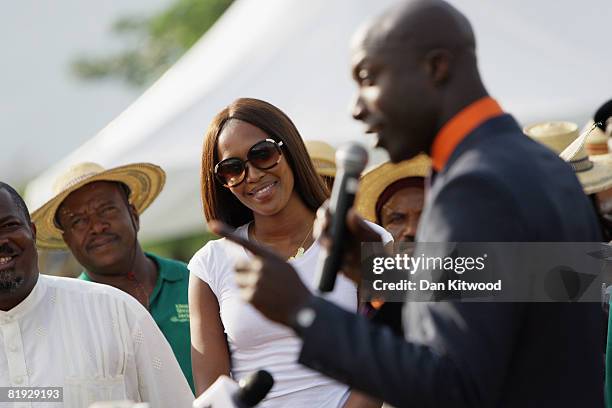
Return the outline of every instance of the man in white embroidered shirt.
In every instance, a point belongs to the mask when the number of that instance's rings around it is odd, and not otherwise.
[[[0,182],[0,387],[63,387],[63,403],[15,403],[15,407],[57,406],[83,408],[97,401],[126,400],[149,403],[152,408],[191,407],[193,396],[168,343],[147,311],[132,297],[112,287],[79,280],[39,275],[35,242],[36,230],[30,220],[27,208],[20,196],[8,185]]]

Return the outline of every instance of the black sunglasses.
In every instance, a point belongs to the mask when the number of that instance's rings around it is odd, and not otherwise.
[[[283,145],[283,141],[277,142],[272,139],[266,139],[253,145],[248,151],[246,156],[248,160],[244,160],[234,157],[225,159],[215,165],[214,170],[215,175],[220,182],[226,187],[235,187],[244,181],[246,177],[247,171],[246,163],[249,163],[256,168],[262,170],[267,170],[272,168],[280,162],[282,154],[281,148]]]

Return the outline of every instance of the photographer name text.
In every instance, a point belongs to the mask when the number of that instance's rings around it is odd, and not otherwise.
[[[372,282],[373,290],[380,291],[449,291],[453,290],[458,291],[502,291],[502,281],[490,282],[469,282],[459,279],[450,279],[445,282],[433,282],[422,279],[418,281],[403,280],[395,282],[386,282],[380,279]]]

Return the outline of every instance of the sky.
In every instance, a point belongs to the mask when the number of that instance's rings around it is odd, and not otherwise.
[[[117,18],[129,15],[149,15],[169,4],[172,0],[106,0],[102,2],[75,0],[20,0],[3,2],[0,17],[0,47],[2,54],[0,68],[0,138],[2,145],[3,158],[0,162],[0,179],[20,188],[30,179],[94,135],[141,94],[143,90],[132,88],[117,80],[86,82],[75,77],[70,71],[70,62],[79,54],[97,55],[121,49],[122,41],[111,33],[111,25]]]

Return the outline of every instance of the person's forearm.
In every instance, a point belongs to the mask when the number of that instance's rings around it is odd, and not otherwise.
[[[196,396],[200,395],[202,393],[215,382],[218,377],[222,375],[230,376],[229,360],[223,352],[211,353],[206,356],[200,353],[192,347],[192,367]]]
[[[373,325],[361,316],[351,314],[321,299],[317,299],[314,306],[318,312],[326,314],[326,319],[320,321],[316,319],[308,329],[300,331],[304,341],[299,362],[367,394],[396,406],[451,406],[455,407],[470,406],[478,403],[478,395],[463,377],[453,362],[446,356],[439,355],[427,346],[411,343],[395,336],[389,328]]]

